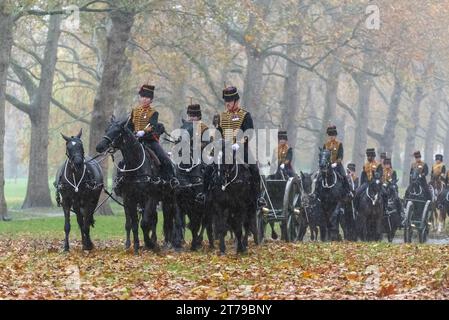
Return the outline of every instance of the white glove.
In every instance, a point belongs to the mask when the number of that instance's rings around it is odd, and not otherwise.
[[[337,166],[337,163],[332,163],[331,167],[334,168],[338,167]]]
[[[282,169],[286,168],[285,167],[285,164],[281,164],[280,167]]]
[[[136,135],[138,137],[143,137],[145,133],[143,130],[141,130],[137,132]]]
[[[235,143],[237,144],[233,144],[232,146],[232,150],[234,151],[238,151],[240,147],[239,144]]]

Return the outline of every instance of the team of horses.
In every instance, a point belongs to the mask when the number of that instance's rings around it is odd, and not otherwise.
[[[112,117],[104,136],[95,148],[98,154],[95,158],[85,157],[81,131],[75,136],[62,136],[66,142],[66,159],[57,172],[55,183],[58,204],[63,208],[65,219],[65,231],[64,250],[69,251],[70,213],[75,212],[81,233],[83,250],[90,250],[94,247],[90,237],[90,227],[94,225],[94,213],[103,203],[99,203],[100,195],[104,189],[102,171],[96,157],[120,152],[122,160],[114,163],[117,169],[114,181],[114,191],[122,200],[125,213],[126,249],[131,249],[131,231],[134,254],[140,250],[139,225],[143,233],[144,249],[159,251],[156,228],[158,220],[158,204],[162,203],[164,246],[180,251],[183,246],[185,228],[190,229],[192,235],[191,250],[196,250],[201,247],[205,230],[208,238],[209,248],[214,249],[214,241],[218,239],[220,255],[226,252],[225,236],[230,232],[235,237],[236,251],[241,254],[247,251],[249,236],[253,236],[254,243],[259,244],[256,215],[259,205],[255,199],[249,166],[238,163],[234,152],[231,161],[225,161],[225,141],[222,145],[223,149],[215,154],[216,160],[211,166],[212,171],[204,200],[198,200],[198,194],[203,193],[203,177],[206,166],[203,162],[193,162],[189,164],[174,164],[175,177],[168,180],[161,178],[159,160],[152,150],[145,147],[127,126],[127,120],[120,121]],[[360,197],[357,211],[352,198],[345,191],[342,177],[331,167],[330,151],[320,150],[318,171],[312,174],[300,172],[301,190],[301,221],[298,239],[303,240],[307,229],[310,229],[311,240],[336,241],[344,239],[350,241],[379,241],[385,233],[391,242],[402,223],[402,207],[396,180],[382,185],[379,176],[375,176]],[[449,209],[449,188],[444,185],[433,186],[433,207],[435,228],[443,231],[445,218]],[[406,197],[424,198],[425,181],[418,173],[412,172],[410,185],[406,191]],[[183,122],[183,128],[189,130],[189,122]],[[276,239],[277,235],[272,225],[272,237]],[[343,229],[343,238],[339,233]],[[186,215],[189,222],[186,226]]]

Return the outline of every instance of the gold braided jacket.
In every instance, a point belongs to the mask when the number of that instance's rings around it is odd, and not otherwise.
[[[370,181],[371,181],[373,177],[373,173],[376,172],[377,168],[379,165],[375,159],[373,162],[368,162],[364,165],[363,169],[367,176],[367,180]]]
[[[155,109],[150,106],[145,108],[141,106],[140,106],[133,109],[132,112],[131,116],[131,120],[134,125],[134,129],[136,132],[139,131],[146,130],[144,131],[148,132],[152,131],[150,126],[147,127],[148,123],[149,123],[151,118],[156,111]]]
[[[220,126],[223,131],[223,138],[228,141],[235,143],[238,129],[241,129],[242,124],[245,116],[247,112],[242,109],[240,109],[235,113],[227,111],[221,113],[220,120]]]
[[[383,183],[390,182],[392,179],[393,171],[394,173],[393,168],[390,167],[390,168],[383,167],[383,172],[382,181]]]
[[[412,168],[414,169],[418,168],[419,169],[419,173],[422,174],[422,171],[423,173],[425,163],[421,160],[419,160],[412,164]]]
[[[337,161],[338,154],[338,150],[340,146],[341,143],[337,140],[333,141],[327,141],[325,144],[325,148],[331,152],[331,162],[334,163]]]
[[[277,150],[278,160],[279,164],[286,164],[286,159],[288,152],[289,148],[288,144],[278,145]]]
[[[439,163],[441,164],[434,164],[432,167],[432,174],[433,178],[435,178],[439,179],[442,173],[442,169],[444,165],[444,163]]]

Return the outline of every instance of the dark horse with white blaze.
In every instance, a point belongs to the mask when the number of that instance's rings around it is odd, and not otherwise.
[[[141,226],[144,236],[145,249],[159,250],[156,232],[157,216],[156,205],[159,199],[162,199],[163,205],[164,216],[176,215],[175,205],[171,203],[164,205],[164,201],[170,202],[174,196],[168,192],[165,194],[164,184],[159,175],[158,160],[154,152],[144,147],[135,136],[133,132],[127,127],[127,120],[119,121],[115,121],[115,117],[112,117],[109,125],[103,138],[98,144],[96,148],[97,152],[102,153],[109,150],[113,153],[117,150],[121,151],[123,159],[117,166],[117,182],[115,192],[123,198],[126,220],[125,226],[126,232],[126,241],[125,246],[127,250],[131,246],[130,233],[132,229],[133,235],[134,253],[137,254],[139,247],[138,224],[139,222],[138,211],[142,212]],[[178,215],[177,223],[173,226],[174,230],[167,241],[171,242],[175,248],[182,248],[182,221]]]
[[[382,238],[382,225],[384,217],[384,200],[380,174],[376,172],[372,180],[367,185],[365,190],[360,195],[357,218],[356,222],[359,238],[363,241],[380,241]]]
[[[344,187],[343,180],[346,178],[341,176],[331,167],[331,154],[329,150],[323,149],[320,148],[319,161],[319,173],[317,179],[315,190],[317,197],[320,201],[322,214],[324,221],[320,227],[320,236],[322,241],[338,241],[342,239],[339,233],[339,227],[340,217],[344,211],[345,202],[347,201],[347,195]]]
[[[257,205],[254,192],[255,188],[259,188],[259,186],[253,186],[252,177],[249,166],[250,165],[237,163],[237,157],[233,152],[232,157],[232,161],[225,161],[224,151],[228,150],[223,141],[223,151],[218,152],[217,163],[212,164],[213,170],[206,196],[206,202],[212,211],[213,215],[214,229],[220,242],[219,248],[221,254],[225,254],[226,249],[225,242],[225,236],[229,228],[233,232],[236,238],[236,249],[237,253],[243,253],[247,251],[248,237],[250,231],[252,233],[256,244],[258,245],[256,218]],[[243,237],[243,228],[246,234]]]
[[[93,249],[93,244],[90,237],[90,227],[94,225],[94,220],[93,215],[99,200],[100,195],[103,188],[103,176],[101,168],[97,162],[89,158],[85,160],[83,144],[81,139],[82,131],[81,129],[78,135],[70,137],[61,134],[66,142],[66,151],[67,159],[62,166],[58,170],[54,184],[56,191],[56,202],[63,207],[65,219],[65,233],[64,250],[69,251],[70,215],[71,209],[75,212],[81,233],[83,250],[89,250]]]

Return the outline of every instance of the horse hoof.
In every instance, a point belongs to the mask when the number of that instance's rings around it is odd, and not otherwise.
[[[278,238],[278,234],[276,233],[272,233],[272,236],[271,236],[273,240],[277,240]]]
[[[69,251],[69,247],[64,247],[63,252],[68,253]]]

